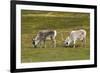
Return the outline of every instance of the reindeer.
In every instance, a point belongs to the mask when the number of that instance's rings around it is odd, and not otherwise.
[[[71,31],[70,35],[68,36],[64,42],[64,43],[65,46],[69,46],[73,43],[74,46],[73,47],[75,48],[76,41],[78,40],[82,40],[83,44],[83,47],[85,47],[86,43],[86,31],[82,29],[79,30]]]
[[[43,47],[46,48],[46,46],[45,41],[48,39],[46,38],[50,38],[51,42],[52,40],[53,45],[51,46],[56,47],[56,39],[55,39],[57,34],[56,30],[42,30],[38,32],[35,38],[32,39],[32,41],[33,47],[37,47],[38,44],[40,47],[43,43]]]

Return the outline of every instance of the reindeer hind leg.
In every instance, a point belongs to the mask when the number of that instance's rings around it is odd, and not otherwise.
[[[53,44],[53,48],[57,47],[56,46],[56,39],[52,37],[51,36],[51,40]]]

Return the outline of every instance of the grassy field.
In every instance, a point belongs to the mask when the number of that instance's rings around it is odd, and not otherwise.
[[[89,19],[90,15],[87,13],[83,13],[67,12],[58,12],[42,11],[36,11],[22,10],[21,13],[21,61],[22,63],[37,62],[54,61],[60,61],[77,60],[85,60],[90,58],[90,21],[89,23],[90,17]],[[56,36],[57,43],[57,47],[52,49],[50,45],[51,41],[48,41],[46,42],[47,48],[33,48],[32,45],[32,38],[36,36],[36,35],[39,30],[43,30],[46,29],[53,29],[57,30],[57,38]],[[78,41],[77,43],[78,47],[74,48],[67,47],[63,47],[63,41],[65,40],[62,40],[67,38],[65,37],[67,37],[69,32],[76,29],[79,29],[82,28],[86,30],[87,31],[86,48],[83,48],[81,44],[81,41]],[[61,31],[63,35],[63,39],[61,37]]]

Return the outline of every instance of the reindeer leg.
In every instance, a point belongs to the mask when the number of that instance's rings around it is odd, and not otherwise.
[[[39,48],[42,48],[43,47],[43,43],[42,39],[39,43]]]
[[[42,41],[40,41],[39,46],[40,49],[42,45]]]
[[[73,48],[75,48],[76,39],[75,41],[74,39],[73,44],[74,44]]]
[[[57,47],[56,46],[56,42],[55,38],[52,38],[51,36],[51,40],[53,44],[53,48]]]
[[[43,40],[43,48],[46,48],[45,40]]]
[[[56,40],[54,38],[53,42],[53,46],[55,49],[56,45]]]
[[[44,48],[46,48],[46,44],[44,40]]]
[[[86,47],[86,39],[84,37],[83,42],[83,47]]]

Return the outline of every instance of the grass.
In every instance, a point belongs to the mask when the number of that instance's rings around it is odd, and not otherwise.
[[[40,62],[43,61],[41,62],[46,61],[57,61],[72,60],[80,60],[89,59],[89,56],[86,55],[89,55],[89,51],[88,53],[89,49],[87,48],[68,48],[59,47],[55,48],[43,48],[37,49],[39,48],[33,49],[27,48],[22,51],[24,52],[22,58],[22,62]]]
[[[90,59],[90,24],[89,20],[90,20],[89,16],[91,16],[87,13],[83,13],[67,12],[58,12],[42,11],[38,11],[26,10],[22,10],[21,13],[21,62],[26,63],[33,62],[37,62],[54,61],[61,61],[78,60],[85,60]],[[36,35],[39,30],[43,30],[44,29],[53,29],[57,30],[57,38],[56,36],[57,43],[57,47],[55,48],[51,48],[50,43],[51,45],[51,41],[48,41],[46,42],[47,48],[33,48],[32,45],[32,38],[36,36]],[[61,37],[61,32],[63,33],[63,37],[64,39],[68,36],[68,32],[72,31],[73,30],[78,29],[81,28],[82,28],[86,30],[87,32],[87,39],[86,39],[87,41],[86,48],[84,48],[81,46],[81,42],[79,40],[77,43],[78,47],[77,48],[63,47],[63,41]],[[65,32],[66,30],[67,32]]]

